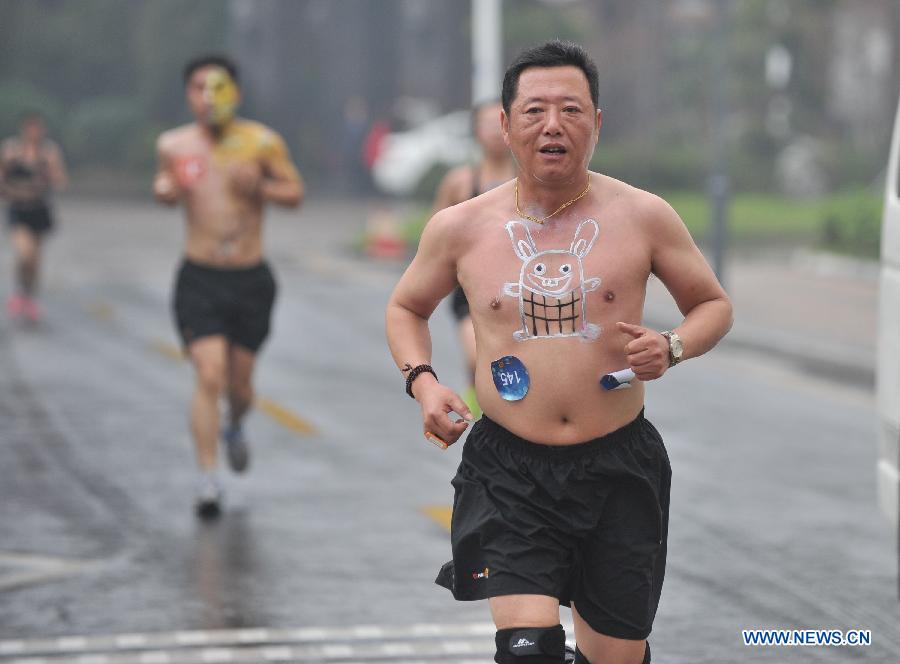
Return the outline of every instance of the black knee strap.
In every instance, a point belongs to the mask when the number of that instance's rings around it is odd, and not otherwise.
[[[537,628],[515,628],[498,630],[496,634],[496,649],[495,662],[499,664],[562,664],[564,660],[565,640],[565,633],[561,624],[553,627]]]
[[[576,646],[574,664],[591,664]],[[646,643],[645,654],[643,659],[642,664],[650,664],[651,660],[651,655],[649,643]]]

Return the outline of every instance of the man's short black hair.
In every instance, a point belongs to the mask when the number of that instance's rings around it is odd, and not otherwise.
[[[537,67],[551,67],[574,66],[580,68],[586,76],[592,101],[596,110],[599,106],[599,95],[598,72],[596,65],[583,47],[572,42],[556,39],[528,49],[519,54],[506,70],[502,85],[502,104],[505,111],[509,115],[512,102],[517,93],[520,74],[527,69]]]
[[[229,74],[235,83],[239,83],[238,68],[235,62],[227,56],[216,54],[209,54],[196,57],[190,60],[185,66],[183,72],[183,81],[186,86],[195,71],[203,67],[210,66],[217,66],[226,70]]]

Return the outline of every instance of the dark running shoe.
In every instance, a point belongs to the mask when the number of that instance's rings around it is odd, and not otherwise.
[[[225,444],[228,461],[230,468],[237,473],[241,473],[245,471],[249,464],[249,452],[246,439],[241,426],[233,424],[228,426],[223,430],[222,437]]]

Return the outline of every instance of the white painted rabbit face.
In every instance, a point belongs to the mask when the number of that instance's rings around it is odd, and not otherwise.
[[[546,296],[557,298],[581,287],[583,276],[580,258],[574,253],[567,251],[545,251],[537,254],[525,262],[522,273],[524,287]]]

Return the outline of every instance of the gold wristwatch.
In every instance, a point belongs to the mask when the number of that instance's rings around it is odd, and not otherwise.
[[[675,331],[664,331],[660,333],[667,339],[669,346],[669,367],[672,367],[681,362],[683,353],[683,345],[680,337]]]

